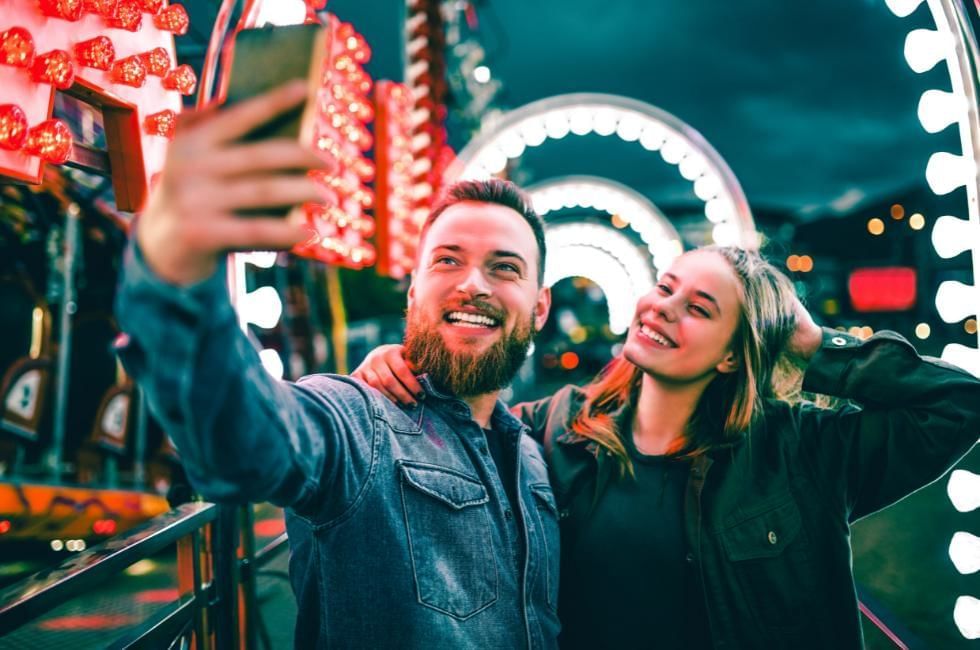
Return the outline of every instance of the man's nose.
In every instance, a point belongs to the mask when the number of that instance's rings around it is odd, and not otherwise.
[[[491,286],[484,274],[482,269],[477,267],[472,267],[466,271],[464,276],[457,286],[457,290],[472,297],[483,296],[488,296],[492,294]]]

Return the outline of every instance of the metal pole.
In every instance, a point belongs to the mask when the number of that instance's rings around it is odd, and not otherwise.
[[[70,203],[66,209],[63,269],[63,291],[61,305],[59,332],[59,346],[55,379],[56,391],[54,409],[52,446],[48,454],[47,462],[52,481],[60,482],[67,415],[67,405],[72,337],[71,324],[77,310],[75,277],[77,257],[81,244],[80,228],[81,210],[77,203]]]

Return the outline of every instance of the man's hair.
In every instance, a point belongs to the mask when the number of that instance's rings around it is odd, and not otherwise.
[[[476,202],[500,205],[511,209],[521,215],[531,228],[535,238],[539,255],[537,277],[539,285],[543,283],[546,254],[546,244],[543,219],[534,211],[529,197],[514,182],[493,178],[486,180],[468,180],[455,183],[447,188],[423,225],[419,236],[418,251],[421,252],[424,239],[429,229],[436,219],[450,206],[463,202]]]

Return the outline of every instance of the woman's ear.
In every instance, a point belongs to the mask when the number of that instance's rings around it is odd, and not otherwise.
[[[740,365],[740,360],[737,354],[732,351],[728,351],[723,359],[716,367],[717,371],[722,374],[729,374],[739,369]]]

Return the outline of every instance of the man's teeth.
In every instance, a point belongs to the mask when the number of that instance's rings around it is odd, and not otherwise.
[[[494,327],[498,324],[496,320],[483,315],[463,312],[452,312],[447,315],[447,320],[455,324],[467,327]]]
[[[646,325],[641,323],[641,332],[645,335],[661,345],[668,347],[673,347],[672,343],[664,337]]]

